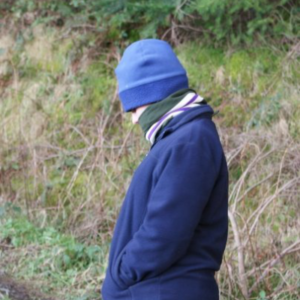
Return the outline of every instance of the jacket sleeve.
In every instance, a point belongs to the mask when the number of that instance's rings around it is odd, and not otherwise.
[[[195,230],[200,220],[204,208],[209,198],[216,179],[216,175],[214,163],[211,152],[208,145],[196,145],[191,143],[189,144],[173,146],[159,161],[160,168],[157,181],[155,186],[151,193],[144,219],[139,229],[120,253],[112,267],[112,275],[120,288],[126,288],[144,279],[155,277],[167,269],[184,255],[192,239]]]

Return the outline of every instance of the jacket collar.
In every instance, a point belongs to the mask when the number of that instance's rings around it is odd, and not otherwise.
[[[168,123],[158,135],[154,143],[151,148],[152,149],[154,145],[155,145],[166,136],[170,134],[175,131],[182,126],[197,118],[203,117],[207,117],[210,118],[213,116],[214,112],[210,105],[206,104],[198,107],[194,108],[175,117]]]

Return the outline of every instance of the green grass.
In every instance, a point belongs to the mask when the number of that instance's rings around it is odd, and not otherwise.
[[[97,245],[83,243],[75,240],[73,236],[60,233],[57,229],[48,226],[44,228],[35,225],[24,216],[19,213],[13,217],[8,217],[1,220],[1,229],[0,240],[7,242],[17,255],[13,257],[3,250],[2,259],[6,265],[6,271],[12,274],[17,274],[17,278],[33,282],[36,287],[43,286],[43,292],[50,294],[54,293],[65,299],[78,299],[86,294],[95,295],[100,288],[98,280],[104,272],[106,264],[106,256],[108,248],[108,244]],[[63,296],[68,294],[68,298]],[[72,288],[76,285],[76,289]]]

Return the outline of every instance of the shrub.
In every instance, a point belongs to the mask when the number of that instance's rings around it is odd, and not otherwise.
[[[22,18],[29,12],[35,12],[39,22],[54,22],[57,26],[66,23],[70,26],[92,28],[104,32],[105,40],[110,43],[126,40],[132,41],[142,38],[153,38],[157,37],[170,39],[174,42],[185,40],[204,38],[206,41],[224,43],[229,41],[235,44],[244,43],[249,44],[255,39],[263,39],[267,37],[286,40],[295,37],[298,22],[296,1],[290,0],[264,0],[260,1],[252,0],[192,0],[188,1],[178,0],[161,1],[149,0],[119,0],[115,1],[105,0],[70,0],[66,1],[58,0],[51,1],[47,0],[42,1],[32,0],[12,0],[0,5],[0,11],[13,13],[15,17]]]

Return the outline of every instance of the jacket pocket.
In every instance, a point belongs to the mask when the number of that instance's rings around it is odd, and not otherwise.
[[[160,277],[156,277],[154,278],[146,279],[135,284],[129,287],[132,296],[132,300],[160,300]]]
[[[115,282],[111,276],[110,270],[107,270],[106,276],[101,289],[102,299],[105,300],[110,300],[114,299],[123,300],[132,300],[132,297],[130,292],[129,289],[121,289],[117,286]]]
[[[113,280],[120,290],[121,289],[125,289],[129,287],[128,283],[125,283],[121,278],[121,272],[120,267],[123,255],[126,250],[126,245],[118,255],[115,260],[112,264],[111,269],[111,276]]]

